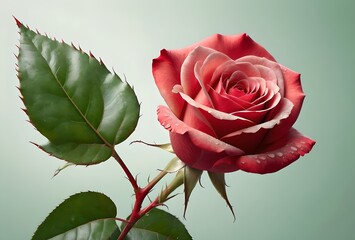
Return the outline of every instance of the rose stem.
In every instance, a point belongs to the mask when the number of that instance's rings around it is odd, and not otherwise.
[[[135,192],[137,192],[139,189],[139,187],[136,180],[135,179],[128,168],[118,154],[114,148],[112,148],[112,155],[116,160],[119,164],[125,173]]]
[[[177,188],[183,184],[183,174],[178,174],[173,180],[159,195],[159,196],[146,207],[142,210],[142,204],[144,200],[149,193],[152,189],[168,172],[162,170],[155,178],[146,185],[146,187],[142,188],[137,187],[135,191],[136,200],[131,214],[128,221],[126,221],[126,224],[119,237],[118,240],[123,240],[134,225],[139,219],[151,210],[156,207],[160,205],[164,202],[171,199],[167,197]],[[133,179],[137,186],[136,179],[133,178]],[[126,168],[128,172],[130,171]]]

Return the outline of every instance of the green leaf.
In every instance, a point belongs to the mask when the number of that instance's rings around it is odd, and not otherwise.
[[[127,83],[122,81],[115,73],[111,73],[105,66],[102,61],[98,61],[91,53],[89,55],[63,42],[59,42],[34,32],[17,21],[21,34],[18,61],[18,76],[20,80],[20,90],[30,121],[50,142],[39,147],[58,158],[77,164],[87,165],[94,164],[107,160],[112,154],[112,150],[115,145],[125,140],[135,129],[139,116],[139,104],[132,88]]]
[[[177,218],[169,213],[160,209],[153,209],[139,220],[129,232],[126,238],[128,240],[137,240],[135,239],[144,240],[173,240],[177,239],[182,240],[191,240],[192,238],[181,221]],[[121,231],[124,227],[126,225],[122,222]]]
[[[116,224],[115,219],[117,212],[115,205],[108,197],[103,194],[95,192],[82,192],[84,193],[79,193],[72,196],[63,202],[55,209],[48,216],[42,224],[38,228],[31,240],[45,240],[47,239],[58,240],[62,239],[69,240],[90,239],[95,240],[107,240],[117,231],[118,227]]]

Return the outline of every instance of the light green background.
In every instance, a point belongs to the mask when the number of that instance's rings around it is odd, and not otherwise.
[[[237,217],[236,223],[225,204],[204,175],[202,182],[204,188],[199,187],[193,192],[185,221],[182,216],[183,208],[182,194],[168,202],[169,210],[182,220],[195,240],[231,239],[256,240],[261,239],[272,240],[355,239],[355,165],[354,160],[355,126],[355,77],[355,0],[330,0],[257,1],[253,0],[213,1],[77,1],[1,0],[0,21],[1,40],[0,51],[0,131],[1,135],[0,160],[0,239],[29,239],[36,228],[50,211],[65,198],[77,192],[91,190],[103,192],[112,198],[117,204],[120,218],[128,214],[133,202],[132,191],[120,168],[113,160],[91,167],[71,167],[52,180],[52,174],[64,162],[48,156],[28,142],[42,143],[46,142],[33,127],[27,123],[25,114],[19,109],[23,106],[18,96],[14,53],[17,53],[18,33],[12,14],[34,29],[75,44],[103,59],[108,67],[112,67],[134,85],[139,99],[142,103],[142,115],[137,130],[128,141],[117,148],[131,169],[143,183],[169,160],[172,156],[159,150],[139,145],[128,145],[130,141],[139,139],[151,142],[168,142],[167,132],[157,123],[155,112],[156,106],[164,103],[154,84],[151,72],[151,59],[158,56],[161,48],[180,48],[198,41],[215,33],[230,34],[245,32],[270,51],[280,63],[302,74],[303,88],[307,95],[302,112],[296,126],[302,133],[318,141],[312,152],[287,168],[277,173],[264,176],[236,172],[227,175],[229,197]]]

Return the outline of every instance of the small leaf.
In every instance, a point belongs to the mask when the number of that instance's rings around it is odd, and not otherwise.
[[[48,216],[42,224],[38,228],[31,240],[37,240],[54,239],[58,240],[62,239],[69,240],[90,239],[95,240],[106,240],[110,238],[118,228],[116,224],[115,219],[117,212],[115,205],[108,197],[103,194],[95,192],[82,192],[84,193],[79,193],[72,196],[63,202],[55,209]]]
[[[113,147],[126,139],[135,129],[139,116],[139,104],[133,90],[127,83],[122,81],[116,74],[109,71],[102,62],[97,60],[92,54],[87,54],[69,45],[48,38],[32,31],[23,25],[19,24],[21,38],[18,59],[18,76],[20,80],[20,89],[29,119],[42,135],[48,139],[49,143],[38,147],[56,157],[77,164],[85,165],[94,164],[107,160],[112,154]]]
[[[153,209],[139,220],[129,232],[126,239],[129,240],[137,240],[135,239],[144,240],[173,240],[177,239],[182,240],[191,240],[192,238],[181,221],[177,218],[169,213],[160,209]],[[126,225],[122,222],[121,231],[124,227]]]
[[[226,191],[225,173],[216,173],[208,172],[209,177],[215,188],[220,194],[225,201],[232,213],[235,221],[235,216],[232,205],[230,204]]]
[[[169,152],[172,153],[174,153],[172,146],[170,143],[162,144],[155,144],[147,143],[143,141],[139,140],[135,140],[137,141],[133,141],[132,143],[142,143],[148,146],[156,147]]]
[[[184,187],[185,201],[184,216],[185,216],[189,199],[192,192],[197,183],[200,179],[201,175],[202,175],[203,171],[186,166],[184,169]]]
[[[72,163],[67,162],[67,163],[57,169],[54,174],[53,177],[57,176],[60,172],[68,167],[75,165],[76,164]]]

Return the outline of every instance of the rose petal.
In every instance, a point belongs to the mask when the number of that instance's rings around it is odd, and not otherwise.
[[[185,110],[184,109],[184,114],[181,118],[182,121],[189,126],[203,132],[208,134],[209,135],[216,137],[218,136],[214,130],[212,125],[211,124],[201,112],[200,109],[194,107],[188,104],[187,103]]]
[[[292,102],[294,107],[291,112],[289,117],[281,122],[281,124],[270,130],[264,140],[265,144],[268,144],[275,141],[286,132],[291,128],[297,119],[299,115],[303,102],[305,95],[302,90],[300,78],[300,74],[280,65],[284,75],[285,83],[285,93],[284,97],[288,99]]]
[[[223,80],[230,78],[232,74],[235,80],[247,78],[248,76],[239,69],[235,63],[236,62],[231,60],[224,63],[218,66],[215,70],[211,78],[209,85],[213,88],[217,90],[219,84],[222,83],[225,90],[225,81]]]
[[[284,145],[280,146],[276,146],[276,149],[270,150],[264,149],[266,150],[258,154],[249,155],[245,155],[240,157],[226,157],[218,161],[211,167],[212,171],[217,172],[230,172],[240,170],[247,172],[262,174],[270,173],[278,171],[287,166],[295,161],[300,157],[311,151],[312,148],[315,143],[314,141],[304,136],[295,129],[292,128],[288,134],[284,138],[282,142],[278,142],[277,145],[282,144]]]
[[[278,88],[272,82],[268,81],[265,82],[267,86],[262,95],[257,99],[252,102],[253,106],[247,109],[250,110],[251,110],[259,108],[258,106],[262,105],[262,106],[267,102],[273,98],[278,91],[277,90]]]
[[[239,135],[243,133],[255,133],[261,129],[271,129],[275,127],[275,125],[280,124],[282,120],[288,118],[290,114],[293,107],[293,106],[292,102],[287,99],[283,98],[285,99],[281,99],[280,103],[277,106],[274,111],[270,112],[276,114],[271,116],[269,120],[263,123],[246,128],[230,133],[222,137],[222,139],[228,140],[226,139]]]
[[[211,97],[212,101],[214,101],[214,105],[216,106],[217,105],[219,100],[220,100],[220,97],[229,99],[229,100],[233,101],[236,106],[240,106],[240,108],[236,108],[236,112],[238,109],[243,110],[247,109],[253,106],[253,104],[249,102],[243,100],[237,97],[231,95],[226,92],[221,82],[219,82],[216,88],[216,89],[211,90],[209,93]],[[216,108],[219,109],[223,109],[221,108]]]
[[[185,58],[188,52],[174,50],[170,51],[163,49],[161,52],[159,57],[153,60],[153,73],[156,84],[162,96],[169,107],[174,113],[176,116],[180,116],[181,112],[184,107],[185,102],[179,95],[172,92],[173,87],[177,84],[180,84],[180,70],[183,59]]]
[[[202,170],[207,170],[217,159],[229,156],[239,156],[244,154],[243,151],[235,147],[225,143],[207,134],[190,127],[176,117],[171,111],[171,110],[164,106],[159,106],[157,112],[159,121],[166,129],[170,131],[170,137],[172,146],[175,153],[179,158],[189,166]]]
[[[287,136],[283,140],[283,146],[270,151],[268,151],[253,155],[248,155],[240,157],[237,163],[238,168],[244,171],[249,172],[262,174],[275,172],[287,166],[297,160],[299,157],[304,155],[310,151],[315,143],[314,141],[304,136],[295,129],[292,128],[289,132]],[[281,142],[276,142],[275,144],[279,145]],[[270,145],[269,148],[273,148]]]
[[[216,52],[210,54],[202,63],[198,73],[201,77],[205,84],[211,85],[211,83],[212,77],[217,68],[222,65],[229,62],[233,62],[231,58],[230,58],[226,55],[222,53],[218,52],[214,51]]]
[[[194,100],[189,96],[182,92],[182,88],[176,87],[174,87],[174,91],[178,91],[182,98],[190,105],[196,108],[197,108],[201,109],[215,117],[215,118],[223,120],[237,120],[237,119],[249,122],[251,122],[250,120],[246,119],[236,116],[223,112],[217,110],[206,106],[199,103]]]
[[[181,85],[183,88],[185,93],[193,98],[194,98],[201,89],[201,84],[204,85],[204,83],[203,82],[199,83],[200,82],[196,79],[195,72],[195,66],[197,62],[201,61],[203,62],[206,58],[208,56],[211,54],[217,52],[214,50],[209,48],[201,47],[197,47],[188,54],[181,67]]]
[[[227,35],[216,34],[197,44],[196,45],[208,47],[214,49],[227,55],[234,60],[242,57],[248,55],[253,55],[266,58],[270,60],[275,61],[271,54],[264,48],[257,43],[252,40],[247,34],[243,33],[244,34],[233,35],[225,36]]]
[[[222,112],[229,113],[243,110],[248,106],[245,106],[244,101],[237,101],[234,100],[227,95],[225,94],[222,95],[218,93],[213,89],[212,88],[209,94],[214,104],[216,110],[218,110]],[[241,102],[244,104],[242,106],[240,103]]]
[[[285,87],[284,86],[284,78],[282,70],[279,64],[274,61],[270,61],[269,59],[257,57],[255,56],[246,56],[236,60],[236,62],[240,62],[242,63],[247,62],[254,65],[257,69],[257,65],[266,67],[272,70],[276,76],[276,77],[273,81],[280,89],[280,93],[284,96]],[[263,71],[263,67],[260,67],[259,70]]]
[[[200,74],[200,70],[202,63],[201,61],[197,62],[195,65],[194,73],[195,71],[195,76],[197,80],[200,85],[200,90],[195,97],[195,100],[203,105],[210,107],[215,108],[211,98],[209,94],[210,86],[205,84]]]
[[[277,77],[274,71],[270,68],[265,66],[259,65],[255,66],[257,67],[260,73],[261,77],[267,81],[272,81],[273,83],[276,78],[277,80]]]

